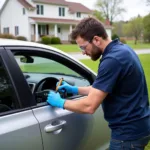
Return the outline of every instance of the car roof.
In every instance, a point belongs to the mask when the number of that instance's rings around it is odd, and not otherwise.
[[[62,52],[56,48],[55,48],[51,46],[46,45],[34,42],[24,41],[12,39],[6,39],[0,38],[0,46],[23,46],[38,47],[43,48],[50,49],[54,51],[57,51]]]

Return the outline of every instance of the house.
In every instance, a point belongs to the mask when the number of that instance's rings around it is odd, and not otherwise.
[[[1,33],[7,33],[12,34],[16,36],[24,36],[30,41],[39,41],[41,37],[41,36],[45,35],[58,37],[63,41],[69,41],[69,35],[72,31],[72,30],[79,21],[84,18],[87,17],[92,14],[92,10],[79,3],[64,1],[66,0],[6,0],[0,12],[0,21]],[[111,26],[108,24],[106,24],[106,30],[109,36],[111,37]]]

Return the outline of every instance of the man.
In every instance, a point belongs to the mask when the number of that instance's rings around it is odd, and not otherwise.
[[[108,122],[112,132],[111,137],[110,146],[110,150],[120,150],[124,149],[128,150],[132,149],[139,150],[144,150],[144,148],[147,144],[150,138],[150,112],[149,107],[147,87],[143,70],[138,57],[132,49],[126,45],[122,43],[117,39],[113,41],[109,39],[107,34],[101,22],[100,22],[93,18],[89,17],[82,20],[76,27],[73,31],[71,35],[72,39],[77,41],[76,42],[82,50],[82,53],[87,55],[91,57],[91,59],[95,61],[101,57],[97,76],[92,86],[86,87],[80,87],[72,86],[64,82],[59,88],[59,90],[65,89],[69,93],[84,95],[87,95],[87,97],[76,101],[62,99],[58,93],[51,92],[48,97],[47,102],[51,105],[57,107],[63,108],[74,112],[81,113],[86,113],[93,114],[100,105],[101,103],[104,113],[104,117]]]

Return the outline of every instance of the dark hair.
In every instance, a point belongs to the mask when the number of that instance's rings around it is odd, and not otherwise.
[[[71,39],[73,40],[77,40],[75,39],[79,36],[84,39],[90,41],[94,38],[93,37],[97,35],[98,36],[103,38],[104,40],[108,38],[108,36],[104,27],[102,23],[96,19],[92,17],[87,17],[89,18],[85,18],[82,20],[81,21],[75,28],[72,32],[71,35]]]

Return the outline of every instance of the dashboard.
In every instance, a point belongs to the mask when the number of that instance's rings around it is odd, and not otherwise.
[[[24,75],[27,81],[29,86],[32,93],[35,97],[36,98],[38,103],[41,102],[45,102],[47,98],[48,94],[51,90],[54,91],[56,90],[56,85],[58,81],[62,78],[69,84],[71,85],[82,86],[89,86],[90,84],[87,80],[81,77],[77,77],[68,75],[52,74],[33,73],[32,73],[24,73]],[[60,93],[61,97],[66,98],[70,98],[70,99],[74,98],[74,95],[66,93]],[[79,98],[79,95],[78,96]]]

